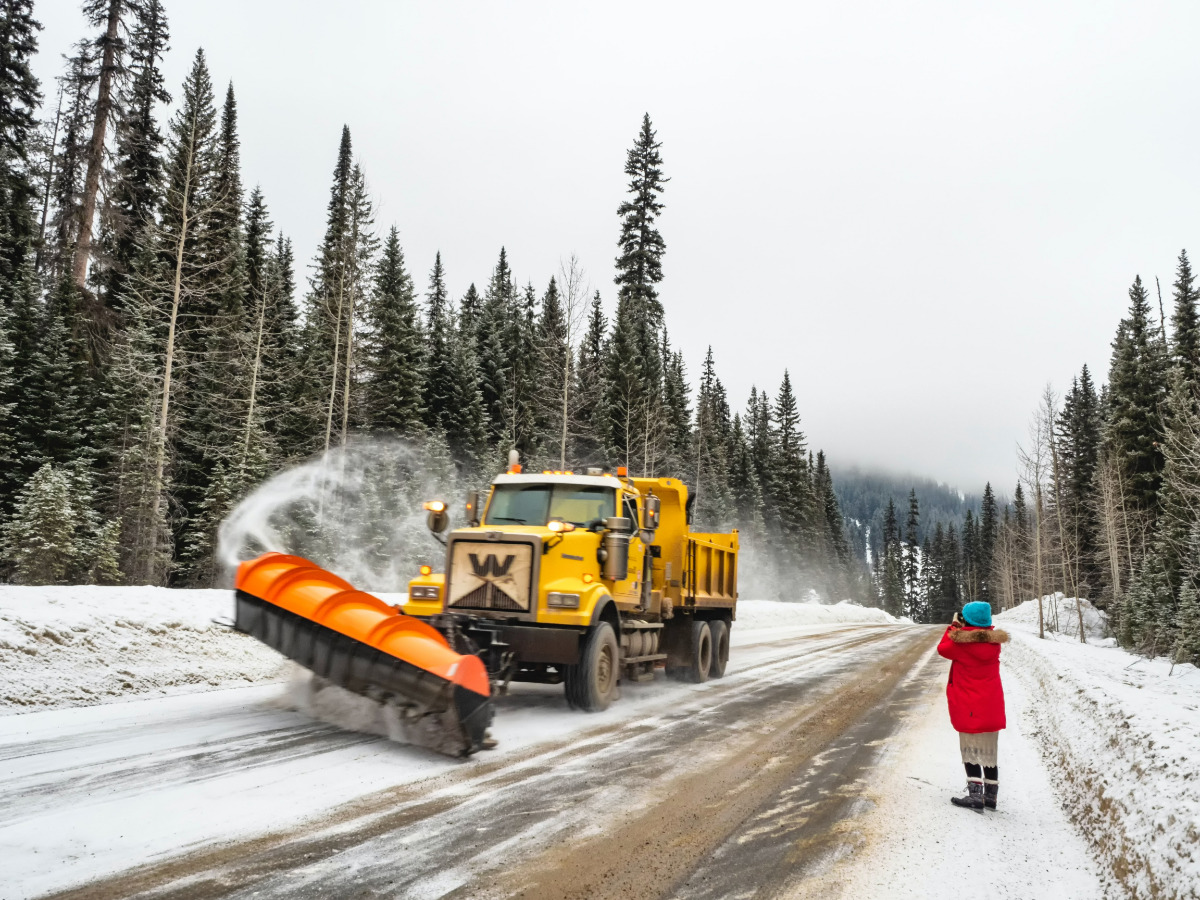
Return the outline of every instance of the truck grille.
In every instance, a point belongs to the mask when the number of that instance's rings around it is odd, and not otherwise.
[[[447,605],[454,608],[525,612],[530,611],[533,558],[533,546],[528,543],[515,543],[456,541],[452,546],[450,557],[449,586]]]

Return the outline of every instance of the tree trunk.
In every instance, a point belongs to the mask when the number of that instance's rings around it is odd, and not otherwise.
[[[188,229],[188,211],[191,189],[191,176],[196,148],[196,122],[193,117],[186,167],[181,209],[180,232],[176,247],[171,310],[164,364],[164,373],[155,458],[155,474],[153,486],[154,521],[150,524],[155,528],[162,513],[166,442],[178,315],[181,302],[182,266]]]
[[[46,180],[40,224],[39,239],[35,259],[35,269],[40,272],[45,243],[45,235],[50,198],[54,174],[55,154],[57,143],[57,136],[60,125],[62,109],[63,87],[61,83],[51,144],[49,150]]]
[[[88,158],[88,163],[81,209],[80,230],[73,265],[73,279],[78,288],[82,290],[86,287],[86,277],[92,239],[92,231],[103,161],[107,126],[112,106],[112,85],[115,68],[118,31],[123,4],[123,0],[109,0],[109,5],[104,47],[98,89],[96,112]]]

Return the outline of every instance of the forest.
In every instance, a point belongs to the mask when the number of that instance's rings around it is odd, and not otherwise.
[[[1031,598],[1080,597],[1107,613],[1110,630],[1122,646],[1152,656],[1170,656],[1177,662],[1200,662],[1200,293],[1186,250],[1179,253],[1168,312],[1160,289],[1155,303],[1139,275],[1128,289],[1129,306],[1113,337],[1107,381],[1099,387],[1085,364],[1061,396],[1048,384],[1031,419],[1028,436],[1019,446],[1012,502],[998,501],[988,483],[977,509],[968,508],[960,529],[938,523],[932,534],[920,531],[921,509],[915,490],[900,506],[889,496],[881,534],[884,548],[874,556],[875,580],[882,606],[891,612],[908,614],[916,621],[946,621],[963,602],[979,599],[1005,610]],[[1041,628],[1049,628],[1050,612],[1039,598]],[[1084,637],[1083,623],[1071,622],[1070,632]]]
[[[496,266],[460,297],[448,296],[442,253],[413,267],[404,253],[399,224],[379,223],[349,125],[330,137],[331,180],[323,240],[310,254],[273,225],[268,200],[241,166],[237,99],[232,83],[221,90],[200,49],[183,84],[166,86],[160,65],[171,44],[166,10],[160,0],[84,0],[87,26],[54,85],[39,84],[30,68],[40,32],[32,0],[2,0],[0,87],[0,555],[3,578],[16,583],[217,585],[224,576],[215,553],[219,525],[255,486],[285,468],[380,436],[403,441],[434,459],[451,458],[458,485],[484,484],[515,447],[531,469],[625,464],[631,472],[682,477],[696,490],[699,525],[740,528],[746,560],[743,581],[763,593],[798,599],[810,588],[825,598],[875,602],[871,574],[849,546],[825,454],[809,449],[788,370],[775,388],[752,390],[744,410],[734,410],[708,351],[695,379],[669,337],[661,289],[667,243],[658,226],[668,179],[650,115],[644,115],[625,159],[627,195],[616,199],[614,296],[590,290],[583,264],[568,253],[556,272],[521,280],[498,235]]]

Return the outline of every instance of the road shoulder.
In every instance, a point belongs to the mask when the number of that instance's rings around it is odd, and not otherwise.
[[[960,761],[957,735],[950,725],[943,692],[948,664],[935,656],[914,676],[924,680],[922,699],[912,705],[905,724],[880,754],[878,777],[865,790],[870,809],[854,822],[845,844],[852,849],[820,877],[805,881],[792,895],[805,898],[874,897],[959,900],[968,891],[971,897],[1090,900],[1106,896],[1084,836],[1073,827],[1062,807],[1058,791],[1030,735],[1029,696],[1021,680],[1011,676],[1005,682],[1009,726],[1000,737],[1000,810],[981,814],[952,807],[948,799],[964,788],[965,778]]]

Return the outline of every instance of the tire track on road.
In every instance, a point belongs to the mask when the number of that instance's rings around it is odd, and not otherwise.
[[[708,720],[734,737],[761,724],[762,713],[808,689],[821,693],[820,673],[826,671],[831,655],[852,662],[856,647],[905,639],[908,631],[873,629],[848,640],[843,631],[761,642],[753,646],[779,645],[784,654],[753,663],[719,681],[683,691],[669,710],[651,709],[652,721],[614,722],[532,750],[521,756],[470,765],[470,769],[389,790],[333,811],[318,827],[304,826],[146,867],[120,876],[56,895],[62,898],[97,898],[147,896],[200,898],[237,895],[247,890],[257,896],[320,896],[344,891],[338,868],[350,854],[365,858],[362,878],[393,895],[398,885],[386,862],[403,858],[408,874],[398,880],[409,885],[456,865],[470,868],[474,861],[495,855],[494,838],[486,836],[442,846],[405,847],[406,835],[419,830],[437,834],[450,816],[466,823],[510,819],[517,834],[540,826],[538,808],[555,809],[563,804],[562,780],[566,771],[615,772],[620,778],[650,786],[661,780],[662,759],[705,740]],[[789,670],[790,678],[779,680],[776,669]],[[417,848],[424,862],[412,863]],[[365,850],[376,842],[389,846]],[[530,849],[517,847],[514,857]],[[593,794],[605,786],[592,784]]]

